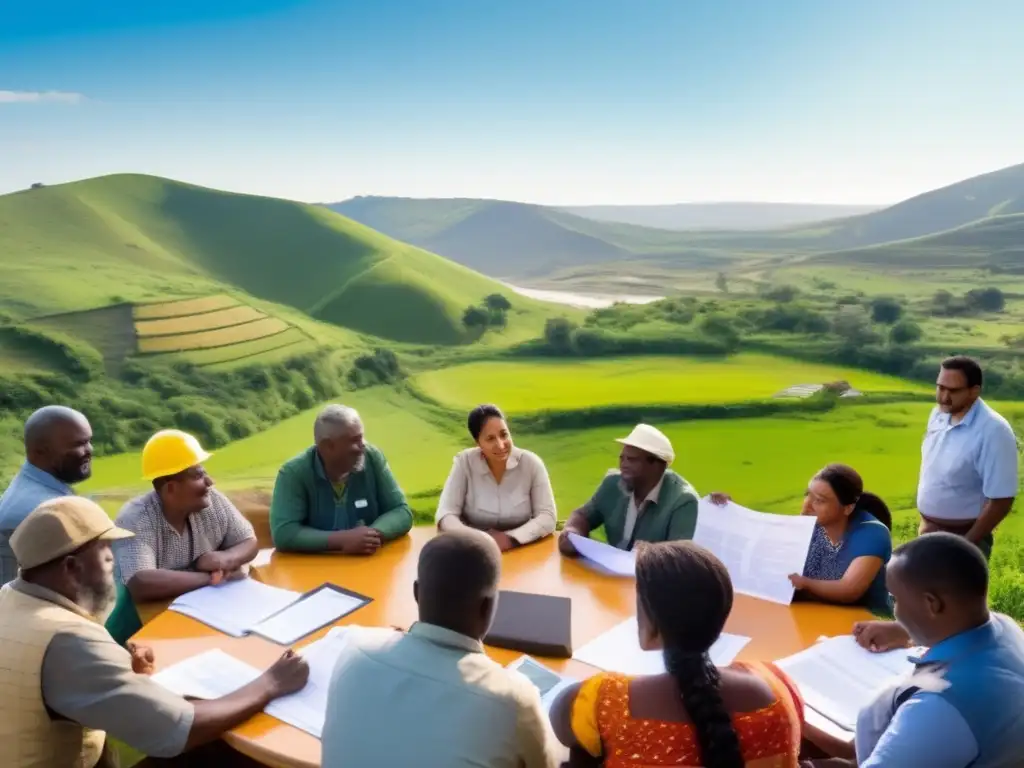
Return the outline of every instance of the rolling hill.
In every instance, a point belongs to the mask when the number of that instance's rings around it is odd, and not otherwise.
[[[788,225],[772,224],[778,228],[756,231],[747,229],[674,231],[676,213],[687,212],[693,222],[714,216],[721,222],[740,222],[745,204],[697,206],[637,207],[629,224],[610,220],[627,216],[631,207],[604,206],[563,209],[501,201],[464,199],[457,200],[357,197],[328,207],[398,239],[411,242],[492,275],[504,278],[534,278],[586,267],[609,267],[625,273],[638,262],[670,269],[725,269],[752,256],[801,257],[865,248],[932,235],[1001,216],[1024,213],[1024,164],[967,179],[917,196],[887,208],[849,217],[850,208],[821,206],[774,209],[768,205],[758,216],[828,216],[830,211],[844,217]],[[1004,224],[982,227],[967,236],[973,249],[999,249]],[[748,221],[763,204],[750,204]],[[945,241],[947,247],[954,247],[955,236]],[[642,222],[666,227],[636,226]]]
[[[550,308],[517,295],[505,287],[461,265],[389,237],[321,207],[277,199],[229,193],[150,176],[114,175],[0,196],[0,263],[5,274],[0,293],[0,309],[14,320],[97,309],[112,305],[209,296],[238,292],[356,332],[407,343],[461,344],[476,337],[462,325],[463,310],[492,293],[502,293],[514,304],[506,334],[537,335]],[[265,324],[251,331],[253,340],[287,330],[288,322],[253,315],[246,320]]]
[[[623,223],[660,229],[686,231],[712,231],[716,230],[751,231],[769,230],[797,226],[869,213],[881,209],[876,205],[851,205],[745,202],[722,202],[718,203],[689,203],[658,205],[594,205],[563,208],[566,212],[589,219]]]

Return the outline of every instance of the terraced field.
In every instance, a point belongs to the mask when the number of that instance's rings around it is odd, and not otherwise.
[[[309,336],[283,319],[271,315],[227,295],[215,295],[154,304],[137,305],[133,308],[134,330],[137,340],[136,353],[148,358],[182,360],[198,365],[224,365],[272,357],[276,359],[308,351],[314,346]]]

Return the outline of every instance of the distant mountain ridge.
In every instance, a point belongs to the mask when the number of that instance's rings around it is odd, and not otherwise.
[[[685,231],[746,230],[756,231],[778,229],[864,214],[883,209],[882,205],[857,205],[745,202],[717,202],[713,203],[687,203],[656,205],[599,205],[562,207],[565,212],[599,221],[617,222],[661,229]]]
[[[934,189],[889,207],[855,215],[833,216],[851,211],[849,206],[816,206],[783,210],[790,216],[823,216],[817,220],[766,229],[668,229],[600,219],[610,215],[624,217],[632,207],[614,206],[559,208],[505,201],[474,199],[422,199],[383,197],[359,197],[325,206],[397,239],[414,244],[467,265],[479,272],[504,279],[528,278],[591,265],[622,263],[625,270],[633,260],[654,261],[665,267],[715,269],[755,255],[806,257],[824,253],[831,259],[850,249],[870,249],[891,242],[924,238],[997,217],[1024,213],[1024,163]],[[975,257],[990,236],[1002,243],[1010,223],[995,227],[981,226],[969,236]],[[704,205],[704,223],[742,214],[745,203]],[[633,213],[668,222],[676,206],[635,207]],[[893,248],[890,254],[921,254],[917,248]],[[760,209],[766,216],[772,205],[755,204],[747,213]],[[688,210],[691,218],[701,214],[700,206]],[[1007,259],[1004,245],[1000,244],[1000,259]]]

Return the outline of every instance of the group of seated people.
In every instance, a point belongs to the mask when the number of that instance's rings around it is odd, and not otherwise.
[[[803,574],[790,576],[796,589],[821,600],[895,610],[896,622],[868,622],[851,628],[861,644],[874,651],[920,644],[930,649],[917,661],[920,673],[897,691],[886,691],[857,723],[857,762],[799,762],[804,707],[795,686],[772,664],[739,663],[718,670],[708,656],[729,615],[734,594],[728,572],[715,556],[689,541],[696,526],[698,494],[671,466],[675,456],[667,436],[643,423],[620,441],[619,470],[609,472],[589,501],[570,514],[557,543],[564,556],[576,554],[566,532],[587,536],[602,526],[610,545],[636,551],[637,617],[642,648],[663,650],[667,673],[634,679],[603,673],[564,690],[546,716],[533,684],[488,659],[481,644],[494,616],[503,553],[553,534],[557,517],[550,480],[540,457],[514,446],[506,420],[495,406],[480,406],[469,415],[469,432],[478,445],[456,456],[436,511],[439,534],[422,549],[414,592],[421,616],[408,631],[360,629],[334,670],[323,739],[323,766],[547,766],[557,764],[560,741],[578,764],[704,766],[1012,766],[1024,753],[1024,714],[1008,702],[1024,700],[1024,633],[1011,619],[988,612],[988,564],[974,545],[950,533],[928,533],[892,552],[889,512],[849,466],[828,465],[811,479],[802,511],[818,520]],[[289,651],[256,682],[222,699],[204,702],[183,700],[149,680],[152,652],[132,645],[117,612],[246,575],[258,548],[253,526],[214,486],[203,465],[210,455],[187,433],[164,429],[143,450],[143,473],[153,490],[127,503],[114,521],[70,487],[91,474],[91,428],[83,415],[54,405],[32,415],[25,428],[26,464],[0,500],[0,558],[5,584],[0,597],[0,687],[14,695],[0,698],[0,727],[17,768],[100,765],[106,731],[155,758],[187,753],[198,766],[196,751],[281,696],[305,685],[306,662]],[[411,528],[412,512],[382,452],[365,442],[362,422],[354,410],[333,404],[314,423],[314,444],[280,468],[269,513],[273,541],[278,550],[370,555]],[[926,735],[939,723],[941,738]]]

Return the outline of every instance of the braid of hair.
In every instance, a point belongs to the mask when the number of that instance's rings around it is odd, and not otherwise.
[[[720,693],[720,675],[707,654],[688,653],[675,648],[666,648],[665,653],[666,670],[673,676],[679,688],[684,706],[693,723],[700,749],[702,764],[705,768],[744,768],[745,763],[738,736]]]

